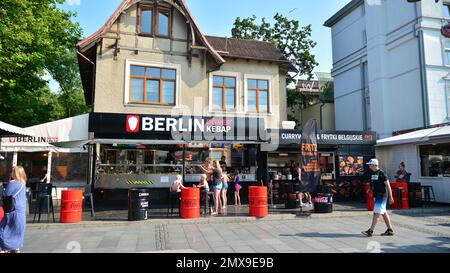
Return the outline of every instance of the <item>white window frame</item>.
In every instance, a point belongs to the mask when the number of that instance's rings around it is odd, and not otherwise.
[[[124,106],[129,107],[135,107],[158,108],[167,108],[171,109],[176,108],[180,108],[181,102],[181,65],[177,64],[173,64],[154,62],[146,62],[137,60],[133,60],[127,59],[125,62],[125,75],[124,98]],[[159,68],[176,69],[176,76],[175,95],[176,97],[175,106],[155,105],[143,104],[135,103],[131,103],[129,98],[130,90],[130,75],[131,71],[130,69],[132,65],[147,66]]]
[[[273,76],[268,75],[254,74],[245,74],[244,77],[244,111],[246,114],[258,116],[269,116],[273,115],[274,103],[273,105],[274,99],[274,81]],[[269,101],[268,105],[269,109],[269,112],[265,113],[249,111],[248,102],[248,80],[250,79],[261,80],[268,80],[269,93],[268,95]]]
[[[243,113],[242,100],[242,94],[241,73],[237,72],[223,71],[215,71],[217,72],[213,72],[209,73],[209,113],[216,114],[234,114]],[[217,110],[213,108],[213,76],[232,77],[236,78],[236,107],[235,111],[227,111]]]

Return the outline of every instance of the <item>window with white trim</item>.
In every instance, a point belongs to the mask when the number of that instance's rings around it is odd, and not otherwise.
[[[129,88],[129,104],[146,104],[151,105],[174,106],[176,105],[176,99],[177,76],[176,69],[151,66],[135,65],[130,65]]]
[[[226,76],[214,75],[212,81],[213,81],[212,88],[212,110],[215,111],[232,112],[236,111],[237,105],[237,81],[236,77]]]
[[[269,113],[270,109],[269,104],[270,106],[270,87],[269,80],[253,79],[247,79],[247,108],[249,112],[262,113]]]

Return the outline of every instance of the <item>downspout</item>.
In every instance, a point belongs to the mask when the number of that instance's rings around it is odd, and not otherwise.
[[[423,31],[420,26],[418,25],[420,24],[418,14],[418,7],[419,3],[415,3],[416,26],[419,26],[419,29],[417,35],[418,36],[419,54],[420,71],[421,89],[422,106],[423,116],[423,121],[424,127],[428,127],[430,125],[429,110],[428,90],[427,83],[426,67],[425,60],[424,37]]]
[[[323,130],[323,108],[326,104],[326,103],[322,101],[322,103],[320,107],[320,129]]]

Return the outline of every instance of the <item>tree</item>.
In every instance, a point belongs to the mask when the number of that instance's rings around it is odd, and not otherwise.
[[[82,33],[79,24],[72,22],[73,13],[59,9],[56,4],[62,4],[65,0],[1,0],[0,5],[0,120],[20,126],[27,126],[56,119],[71,113],[66,110],[61,111],[59,103],[63,99],[51,93],[43,77],[46,71],[56,78],[62,88],[62,94],[72,98],[80,97],[77,93],[71,95],[79,89],[74,70],[78,74],[78,68],[74,68],[76,64],[74,48]],[[61,77],[61,71],[65,71],[69,76]],[[74,79],[67,79],[74,76]]]
[[[54,80],[58,82],[61,89],[58,97],[59,101],[64,109],[64,118],[83,114],[88,112],[90,108],[86,105],[83,93],[82,85],[77,62],[75,48],[70,50],[66,50],[57,58],[53,59],[49,67],[49,73],[53,78]]]
[[[299,73],[287,73],[286,78],[288,86],[287,93],[287,103],[290,108],[302,107],[306,103],[308,103],[308,98],[302,94],[295,88],[289,88],[289,85],[297,82],[297,76],[306,75],[310,79],[312,78],[314,69],[318,64],[315,59],[315,56],[309,51],[317,45],[311,38],[312,27],[309,24],[301,28],[298,20],[291,20],[278,13],[274,17],[275,24],[272,25],[263,18],[260,25],[256,23],[257,16],[253,15],[252,17],[242,19],[238,17],[235,21],[232,31],[232,37],[236,38],[266,41],[274,44],[297,69]],[[292,115],[289,115],[289,119],[297,121],[297,125],[301,123]]]
[[[316,42],[310,39],[312,30],[311,24],[301,28],[298,20],[291,20],[278,13],[274,17],[275,23],[273,26],[263,18],[260,26],[255,22],[258,17],[254,16],[240,20],[239,16],[235,21],[232,31],[232,38],[258,40],[270,42],[276,46],[284,55],[288,60],[292,62],[299,72],[295,75],[287,74],[287,84],[296,82],[296,77],[300,75],[305,75],[312,79],[313,73],[313,69],[318,65],[313,54],[309,51],[316,46]]]

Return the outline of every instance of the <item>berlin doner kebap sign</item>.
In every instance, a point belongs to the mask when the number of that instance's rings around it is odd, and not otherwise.
[[[252,141],[259,142],[265,140],[265,133],[264,120],[256,118],[213,117],[170,116],[154,115],[132,115],[120,114],[98,113],[91,113],[89,123],[89,132],[94,133],[95,138],[118,139],[146,139],[165,140],[188,141]]]

